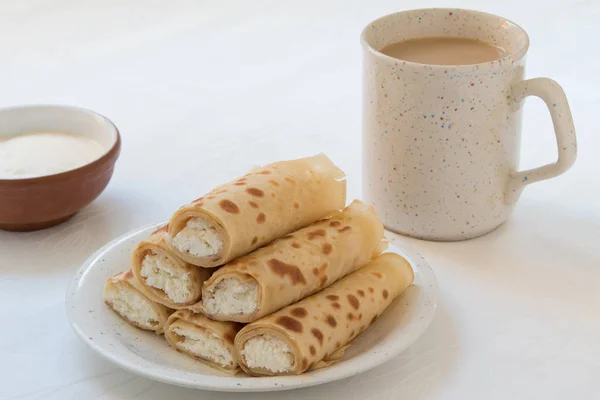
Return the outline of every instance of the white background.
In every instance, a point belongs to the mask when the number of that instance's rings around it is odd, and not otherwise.
[[[103,195],[68,223],[52,229],[28,234],[0,233],[0,399],[230,399],[258,400],[311,398],[318,399],[591,399],[600,397],[600,153],[599,0],[537,1],[514,0],[394,1],[223,1],[66,0],[48,1],[2,0],[0,4],[0,107],[28,103],[64,103],[88,108],[109,116],[122,131],[123,149],[113,180]],[[440,281],[441,301],[435,321],[423,337],[397,359],[368,373],[340,382],[290,392],[238,395],[201,392],[173,387],[134,376],[102,360],[78,340],[67,324],[63,304],[65,291],[70,278],[87,256],[106,242],[130,230],[167,218],[177,207],[256,164],[325,152],[348,173],[350,197],[360,197],[360,106],[361,51],[358,38],[362,27],[375,18],[398,10],[435,6],[473,8],[502,15],[522,25],[531,35],[527,77],[548,76],[560,81],[568,95],[576,124],[580,153],[575,166],[564,176],[527,187],[510,222],[483,238],[457,243],[410,242],[429,259]],[[534,167],[554,160],[557,154],[549,116],[541,101],[529,100],[525,110],[522,168]]]

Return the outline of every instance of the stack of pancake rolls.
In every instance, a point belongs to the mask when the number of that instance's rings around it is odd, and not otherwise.
[[[166,225],[159,228],[135,248],[129,269],[109,279],[105,284],[104,299],[106,304],[134,327],[162,334],[173,348],[218,369],[233,374],[241,370],[253,376],[292,375],[327,366],[339,360],[352,340],[371,325],[414,280],[411,264],[398,255],[384,252],[386,245],[383,226],[372,207],[354,199],[347,207],[345,174],[322,153],[312,157],[269,164],[221,186],[177,210]]]

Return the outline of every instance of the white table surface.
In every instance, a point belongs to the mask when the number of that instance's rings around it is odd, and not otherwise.
[[[591,399],[600,397],[600,193],[599,74],[600,0],[539,1],[509,0],[300,1],[258,0],[240,2],[112,0],[0,1],[0,7],[0,107],[26,103],[66,103],[93,109],[112,118],[123,134],[123,150],[112,183],[98,199],[68,223],[49,230],[26,234],[0,233],[0,399],[298,399],[310,397],[316,399]],[[485,237],[460,243],[438,243],[410,240],[431,262],[440,282],[441,300],[435,320],[424,336],[407,351],[384,366],[350,379],[313,388],[279,393],[237,395],[195,391],[157,383],[128,373],[101,359],[78,340],[66,321],[63,303],[66,287],[74,272],[89,254],[108,241],[132,229],[167,218],[178,206],[254,165],[325,151],[349,174],[349,196],[360,197],[360,95],[361,55],[358,37],[363,26],[376,17],[402,9],[451,5],[479,9],[505,16],[523,25],[531,37],[527,77],[548,76],[560,81],[568,95],[576,123],[580,153],[574,168],[562,177],[527,187],[510,222]],[[529,100],[525,113],[522,167],[531,167],[555,160],[556,153],[549,115],[540,101]]]

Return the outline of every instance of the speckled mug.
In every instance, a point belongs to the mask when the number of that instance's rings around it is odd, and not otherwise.
[[[530,39],[522,28],[504,18],[481,12],[457,9],[424,9],[396,13],[381,18],[369,24],[362,33],[361,40],[364,52],[363,99],[363,192],[365,199],[374,205],[387,228],[405,235],[432,240],[460,240],[480,236],[496,228],[509,217],[523,189],[527,184],[554,177],[566,171],[576,160],[576,140],[572,117],[564,92],[557,83],[547,78],[523,79],[525,58]],[[389,44],[403,40],[430,36],[456,36],[484,40],[507,50],[507,56],[499,60],[475,65],[440,66],[407,62],[387,56],[378,51]],[[521,113],[523,101],[528,96],[539,96],[548,106],[553,122],[559,151],[556,163],[525,171],[518,171],[521,134]]]

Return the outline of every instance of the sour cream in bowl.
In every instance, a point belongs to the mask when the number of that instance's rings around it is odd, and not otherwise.
[[[65,221],[96,198],[104,189],[112,176],[115,163],[120,151],[120,138],[118,130],[109,119],[91,111],[69,106],[23,106],[0,109],[0,229],[19,231],[42,229]]]
[[[20,179],[40,177],[59,173],[78,168],[99,158],[106,152],[105,148],[98,142],[83,135],[59,132],[30,132],[4,138],[0,138],[0,179]]]

